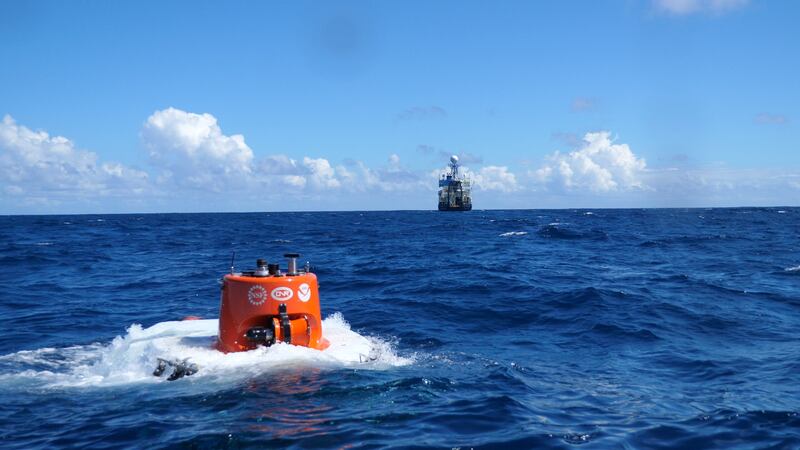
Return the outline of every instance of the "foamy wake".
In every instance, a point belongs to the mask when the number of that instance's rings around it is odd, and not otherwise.
[[[323,320],[323,335],[332,343],[328,349],[322,351],[280,343],[268,348],[263,347],[247,352],[224,354],[212,348],[218,329],[218,320],[175,321],[163,322],[144,329],[137,323],[129,327],[125,336],[119,336],[107,345],[98,344],[61,348],[45,348],[0,356],[0,388],[33,385],[45,388],[107,386],[114,386],[138,383],[159,383],[166,379],[152,376],[158,358],[175,359],[188,359],[199,366],[199,373],[175,382],[212,383],[222,382],[227,384],[278,370],[309,367],[326,369],[344,368],[383,369],[411,364],[414,358],[398,356],[389,342],[373,337],[365,337],[351,330],[341,314],[337,313]]]

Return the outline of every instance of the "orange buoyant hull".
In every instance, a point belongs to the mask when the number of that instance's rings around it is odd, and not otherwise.
[[[320,350],[329,346],[328,341],[323,338],[317,278],[315,274],[308,272],[303,272],[295,274],[256,276],[256,272],[246,272],[242,274],[228,274],[223,279],[219,325],[218,349],[226,353],[251,350],[261,345],[269,346],[281,342],[304,346]]]

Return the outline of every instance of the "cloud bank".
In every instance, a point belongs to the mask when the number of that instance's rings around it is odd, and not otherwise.
[[[0,125],[0,212],[232,211],[318,209],[432,209],[438,177],[446,168],[419,170],[407,169],[398,153],[389,154],[384,164],[374,167],[357,160],[333,161],[325,157],[305,155],[294,157],[279,153],[260,153],[250,147],[242,134],[226,133],[215,116],[169,108],[152,113],[144,122],[140,133],[142,147],[151,162],[145,170],[101,159],[97,153],[79,148],[71,139],[30,129],[6,115]],[[524,159],[532,163],[509,166],[484,163],[480,156],[464,158],[462,170],[472,181],[476,208],[517,207],[526,208],[557,207],[688,206],[775,204],[796,204],[800,193],[800,172],[787,170],[738,170],[721,167],[695,167],[685,164],[665,169],[650,169],[642,156],[605,130],[573,137],[567,151],[533,152]],[[763,123],[781,123],[772,115]]]
[[[133,197],[149,194],[149,177],[147,173],[113,162],[100,163],[97,153],[78,149],[72,141],[62,136],[50,136],[46,131],[34,131],[18,123],[7,114],[0,124],[0,188],[5,195],[12,197],[24,204],[56,205],[64,201],[86,194],[108,197]]]
[[[148,150],[152,163],[158,174],[156,179],[161,185],[193,188],[215,192],[238,191],[291,192],[297,195],[339,192],[362,192],[372,189],[384,191],[403,190],[417,182],[422,182],[421,177],[403,169],[397,154],[390,155],[387,166],[373,169],[360,162],[336,166],[325,158],[305,156],[296,160],[282,154],[274,154],[257,157],[240,134],[226,135],[215,117],[209,114],[197,114],[172,108],[154,112],[146,121],[141,134],[144,146]],[[402,179],[403,183],[387,183],[383,181],[396,181]]]

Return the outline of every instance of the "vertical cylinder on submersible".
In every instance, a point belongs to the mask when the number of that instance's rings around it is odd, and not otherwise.
[[[297,265],[297,259],[301,255],[298,253],[286,253],[284,256],[288,259],[287,264],[287,275],[292,276],[298,276]]]

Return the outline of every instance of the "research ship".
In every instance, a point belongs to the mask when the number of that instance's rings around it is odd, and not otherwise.
[[[472,208],[470,189],[470,181],[464,177],[459,175],[459,161],[458,156],[454,155],[450,157],[449,172],[442,174],[439,180],[439,189],[438,194],[439,198],[438,207],[438,211],[470,211]]]

